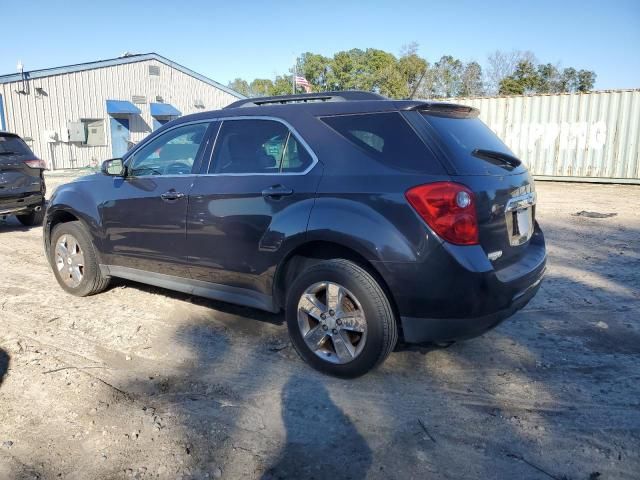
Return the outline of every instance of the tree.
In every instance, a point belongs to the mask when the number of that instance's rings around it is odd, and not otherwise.
[[[406,85],[406,89],[410,98],[415,96],[419,86],[427,72],[429,65],[425,59],[418,56],[417,52],[418,44],[414,42],[403,48],[398,63],[398,70]]]
[[[460,88],[458,95],[464,97],[482,96],[484,93],[484,84],[483,80],[482,69],[479,63],[473,61],[466,64],[461,75]]]
[[[273,81],[269,79],[254,79],[250,85],[250,91],[252,96],[266,96],[270,95],[274,88]]]
[[[541,64],[537,66],[538,84],[537,93],[558,93],[563,91],[562,86],[561,75],[558,68],[550,63],[545,64]]]
[[[321,55],[308,52],[301,55],[298,59],[297,68],[297,72],[305,77],[312,85],[312,91],[323,91],[327,90],[327,78],[330,68],[330,59]]]
[[[487,92],[490,94],[495,94],[499,92],[502,80],[513,75],[519,63],[523,61],[528,61],[536,65],[537,60],[534,54],[530,51],[513,50],[508,52],[497,50],[489,55],[487,59],[488,67],[486,75],[486,80]]]
[[[513,74],[503,79],[500,83],[499,93],[509,95],[517,94],[518,95],[534,93],[536,92],[539,86],[539,81],[538,72],[534,64],[529,60],[521,60],[518,64]]]
[[[409,93],[405,82],[398,68],[398,61],[394,55],[385,51],[376,49],[367,49],[363,57],[362,72],[362,78],[368,88],[367,89],[392,98],[406,98]]]
[[[448,98],[478,96],[489,94],[516,95],[540,93],[581,92],[591,91],[595,83],[596,73],[589,70],[580,70],[570,67],[561,70],[559,66],[549,63],[540,65],[532,52],[515,50],[508,52],[497,50],[488,56],[488,68],[484,69],[477,61],[464,62],[450,55],[444,55],[432,66],[418,54],[418,46],[415,42],[403,47],[399,57],[380,49],[369,48],[364,50],[356,48],[337,52],[331,57],[309,52],[302,53],[297,62],[296,71],[310,82],[313,92],[332,90],[364,90],[378,93],[391,98]],[[287,74],[279,75],[274,79],[254,79],[249,85],[244,79],[238,78],[229,83],[230,87],[246,95],[257,96],[291,94],[293,67]]]
[[[269,95],[273,96],[280,95],[290,95],[292,92],[292,75],[277,75],[269,94]]]
[[[582,92],[587,92],[592,90],[594,86],[597,75],[592,71],[584,70],[580,70],[577,74],[577,91]]]
[[[560,82],[562,92],[569,92],[577,90],[578,81],[577,76],[577,72],[574,68],[570,67],[564,69],[561,75]]]
[[[463,63],[459,60],[449,55],[441,56],[439,61],[434,64],[433,71],[434,76],[433,81],[433,96],[440,98],[451,98],[457,96],[461,88],[463,67]]]
[[[232,81],[228,83],[228,87],[237,92],[242,94],[246,96],[251,96],[251,88],[246,80],[239,78],[237,78]]]
[[[330,90],[368,89],[363,78],[364,51],[357,49],[350,49],[352,50],[336,52],[330,62],[330,67],[327,78],[327,83]]]

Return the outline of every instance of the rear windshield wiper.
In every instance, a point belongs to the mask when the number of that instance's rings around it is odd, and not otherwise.
[[[507,166],[511,169],[516,168],[521,165],[521,161],[517,158],[511,155],[502,152],[490,150],[476,149],[471,152],[473,156],[487,160],[497,165]]]
[[[18,152],[10,151],[0,151],[0,155],[14,155],[18,154]]]

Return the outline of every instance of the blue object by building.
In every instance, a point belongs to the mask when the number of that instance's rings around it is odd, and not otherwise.
[[[150,103],[150,112],[151,116],[158,117],[177,117],[181,115],[181,112],[171,105],[166,103]]]
[[[112,117],[110,120],[110,126],[113,158],[120,158],[129,150],[129,118],[118,118]]]
[[[117,100],[106,100],[107,112],[110,115],[137,115],[141,114],[141,110],[139,109],[129,101]]]

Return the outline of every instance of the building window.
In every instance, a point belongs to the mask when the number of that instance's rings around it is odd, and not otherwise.
[[[83,143],[88,146],[105,146],[106,142],[104,126],[104,120],[100,119],[82,119],[81,121],[84,127],[85,135],[85,140]]]
[[[150,76],[159,76],[160,74],[160,67],[155,65],[149,65],[148,67],[148,71]]]

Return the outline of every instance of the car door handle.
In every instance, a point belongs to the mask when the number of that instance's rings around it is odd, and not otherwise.
[[[172,189],[160,195],[161,199],[166,201],[170,201],[177,200],[184,197],[185,195],[184,193],[178,192]]]
[[[277,198],[275,199],[285,196],[291,195],[295,192],[291,189],[282,185],[274,185],[262,191],[262,197]]]

